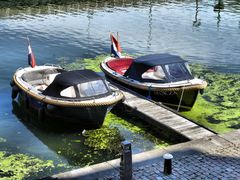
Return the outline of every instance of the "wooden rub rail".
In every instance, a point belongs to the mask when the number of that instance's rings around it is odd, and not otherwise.
[[[180,134],[185,138],[192,140],[200,139],[204,137],[214,135],[214,133],[190,121],[168,109],[163,107],[158,104],[156,104],[136,94],[131,92],[127,89],[121,86],[120,88],[125,96],[125,100],[123,103],[124,106],[130,109],[135,112],[135,114],[139,116],[149,123],[153,125],[153,126],[160,127],[160,126],[165,127],[177,133],[178,134]]]

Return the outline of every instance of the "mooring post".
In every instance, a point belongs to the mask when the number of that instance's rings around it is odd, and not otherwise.
[[[173,155],[168,153],[163,155],[164,161],[164,174],[166,175],[170,175],[172,172],[172,163]]]
[[[123,141],[121,144],[121,149],[120,166],[120,179],[123,180],[132,180],[132,158],[131,143],[127,141]]]

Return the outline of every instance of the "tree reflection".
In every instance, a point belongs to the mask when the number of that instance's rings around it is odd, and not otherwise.
[[[223,0],[217,0],[217,2],[214,6],[214,11],[219,11],[223,9],[224,9],[224,5]]]
[[[196,7],[195,20],[193,22],[193,26],[195,27],[199,27],[201,24],[200,19],[198,19],[198,11],[199,5],[198,4],[199,2],[200,1],[196,0]]]
[[[217,27],[219,28],[220,23],[221,19],[220,11],[223,9],[224,9],[224,5],[223,0],[218,0],[214,6],[214,11],[217,12]]]
[[[152,35],[152,1],[150,1],[149,8],[150,6],[149,10],[149,14],[148,19],[149,17],[149,25],[148,38],[147,42],[148,46],[149,49],[151,47]]]

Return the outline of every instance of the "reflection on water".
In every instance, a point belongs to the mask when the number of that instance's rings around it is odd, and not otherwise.
[[[193,26],[195,27],[199,27],[201,24],[201,22],[199,18],[198,17],[199,9],[198,11],[199,5],[198,7],[199,2],[200,1],[196,0],[196,7],[195,20],[193,22]]]
[[[105,54],[109,53],[109,32],[119,32],[124,52],[130,54],[171,53],[183,56],[190,61],[208,65],[213,68],[219,71],[230,72],[239,72],[240,67],[240,63],[238,59],[240,46],[239,33],[240,1],[227,0],[223,1],[225,7],[214,12],[214,7],[218,1],[165,1],[158,0],[152,1],[128,1],[87,1],[65,5],[53,5],[29,7],[7,8],[0,9],[0,27],[1,31],[0,42],[0,60],[0,76],[5,79],[9,79],[14,70],[20,66],[26,66],[26,57],[27,51],[25,39],[27,34],[31,39],[32,44],[37,60],[38,64],[49,63],[57,63],[57,59],[61,57],[68,57],[70,63],[77,58],[95,57],[100,54]]]
[[[151,1],[150,0],[149,9],[149,17],[148,30],[149,28],[148,34],[148,38],[147,42],[148,44],[148,48],[150,48],[152,39],[152,8],[153,6]]]
[[[221,19],[221,15],[220,14],[221,10],[225,9],[224,8],[224,4],[223,0],[218,0],[216,4],[215,4],[213,9],[216,13],[217,11],[217,26],[219,29]]]

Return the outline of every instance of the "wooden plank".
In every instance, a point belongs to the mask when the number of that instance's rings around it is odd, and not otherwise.
[[[177,126],[173,128],[177,130],[177,131],[182,133],[188,129],[193,127],[193,124],[189,123],[184,123],[183,125]],[[198,127],[197,124],[196,127]]]
[[[141,118],[141,115],[145,115],[149,120],[150,121],[152,121],[152,124],[158,123],[165,126],[170,128],[190,139],[195,139],[204,138],[202,137],[213,135],[213,133],[203,128],[183,117],[178,115],[171,111],[158,104],[156,104],[148,100],[131,93],[125,88],[121,86],[121,88],[120,88],[124,94],[126,99],[123,103],[125,105],[135,110],[135,111]]]
[[[213,133],[207,130],[202,128],[197,128],[199,129],[192,129],[194,130],[184,132],[185,135],[192,138],[192,139],[196,139],[203,138],[203,137],[213,135]]]
[[[171,121],[168,121],[167,124],[168,126],[176,128],[177,127],[181,125],[185,124],[185,123],[181,121],[176,121],[179,119],[173,120],[175,119],[171,119]]]

